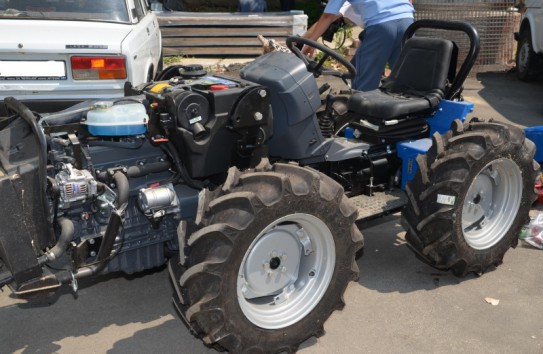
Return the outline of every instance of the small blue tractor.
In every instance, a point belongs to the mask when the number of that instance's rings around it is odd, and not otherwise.
[[[408,243],[419,258],[436,268],[462,276],[472,271],[478,274],[501,263],[505,252],[515,245],[535,197],[534,182],[540,166],[533,160],[535,147],[520,128],[500,122],[475,119],[464,121],[474,106],[462,100],[462,85],[477,57],[480,39],[474,28],[464,22],[416,21],[407,31],[399,60],[380,88],[371,92],[344,91],[331,94],[326,84],[319,87],[316,77],[330,74],[346,81],[355,75],[355,68],[334,50],[297,36],[286,39],[291,52],[275,51],[259,57],[244,68],[238,78],[206,74],[201,66],[169,67],[158,80],[136,87],[127,84],[125,98],[83,102],[66,110],[47,114],[34,113],[12,97],[4,100],[10,116],[0,119],[0,286],[8,285],[17,296],[30,299],[51,294],[66,284],[77,291],[79,279],[118,271],[133,273],[169,264],[176,306],[192,332],[208,345],[224,351],[265,353],[294,352],[307,338],[324,334],[323,325],[333,311],[344,307],[343,294],[349,282],[358,278],[356,255],[364,244],[360,228],[386,215],[400,211]],[[457,66],[458,49],[453,41],[413,34],[428,27],[467,34],[471,44],[461,65]],[[303,57],[295,42],[318,48],[325,55],[319,62]],[[345,71],[332,70],[322,66],[328,56],[343,64]]]

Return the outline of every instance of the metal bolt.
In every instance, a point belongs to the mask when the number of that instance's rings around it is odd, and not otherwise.
[[[285,273],[287,270],[287,269],[284,265],[281,269],[281,272]]]
[[[281,257],[283,260],[287,260],[288,257],[286,253],[283,253]]]
[[[257,121],[259,121],[263,119],[263,116],[261,112],[255,112],[254,115],[254,119]]]
[[[267,92],[264,90],[259,90],[258,94],[263,98],[267,96]]]
[[[95,251],[91,251],[90,254],[91,257],[95,257],[96,256],[96,252]]]
[[[95,240],[93,239],[89,239],[89,244],[92,244],[90,245],[95,244]]]
[[[274,250],[273,252],[272,250],[271,257],[273,257],[274,258],[278,256],[278,254],[276,250]]]
[[[243,294],[247,293],[248,289],[246,285],[244,284],[241,289],[241,291]]]

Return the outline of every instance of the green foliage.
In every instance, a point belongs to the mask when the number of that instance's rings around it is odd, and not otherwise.
[[[171,65],[180,63],[183,60],[181,59],[186,59],[189,57],[185,56],[181,56],[177,55],[179,56],[165,56],[163,59],[163,63],[164,67],[170,66]]]
[[[308,17],[308,28],[312,26],[318,20],[322,13],[323,9],[320,4],[322,2],[318,0],[296,0],[294,7],[295,10],[303,10]]]

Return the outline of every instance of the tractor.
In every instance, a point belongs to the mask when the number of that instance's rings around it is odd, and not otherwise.
[[[176,307],[192,333],[207,345],[232,352],[294,352],[307,338],[324,335],[323,325],[333,311],[344,308],[343,294],[348,284],[359,276],[356,258],[364,245],[360,228],[400,211],[409,246],[422,261],[460,276],[498,266],[509,248],[514,247],[536,195],[533,186],[540,166],[533,160],[535,147],[520,128],[500,122],[466,118],[474,106],[462,100],[462,85],[477,57],[480,42],[476,30],[467,23],[424,20],[415,22],[407,31],[398,63],[379,89],[363,93],[348,89],[333,93],[328,84],[318,85],[317,77],[329,75],[347,81],[355,75],[355,68],[336,52],[316,42],[293,36],[285,41],[290,51],[273,51],[250,62],[237,77],[210,75],[199,65],[166,68],[158,80],[137,86],[126,85],[124,98],[82,102],[61,112],[35,113],[14,98],[4,99],[9,115],[0,120],[0,191],[2,198],[0,241],[0,286],[8,286],[17,296],[30,300],[55,294],[61,287],[70,286],[76,293],[79,279],[120,271],[130,274],[168,264]],[[457,70],[458,46],[451,40],[415,34],[420,28],[463,32],[471,42],[465,58]],[[297,47],[299,43],[317,48],[325,54],[319,62],[306,58]],[[346,70],[328,69],[323,64],[328,56],[338,60]]]

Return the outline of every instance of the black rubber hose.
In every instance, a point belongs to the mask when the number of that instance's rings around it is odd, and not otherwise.
[[[170,169],[171,165],[167,160],[162,162],[150,163],[140,166],[131,166],[127,168],[126,175],[131,178],[136,178],[145,176],[152,173],[157,173],[166,171]],[[106,171],[102,171],[104,172],[99,173],[97,177],[99,180],[104,181],[106,180],[108,175]]]
[[[59,258],[66,250],[69,244],[72,240],[75,232],[75,228],[73,223],[70,219],[64,218],[59,218],[58,223],[60,227],[61,231],[57,242],[54,247],[47,252],[43,255],[38,258],[38,262],[41,266],[46,263],[51,262]]]
[[[111,215],[94,263],[78,269],[74,276],[79,279],[80,278],[96,274],[105,268],[110,259],[116,254],[112,252],[115,240],[120,233],[124,223],[123,221],[123,217],[127,204],[129,193],[129,183],[127,177],[121,172],[119,171],[114,174],[113,179],[117,187],[117,191],[116,210],[113,211]]]
[[[161,162],[151,163],[141,166],[132,166],[128,167],[127,171],[127,175],[132,178],[142,177],[147,175],[151,173],[155,173],[167,171],[171,168],[171,164],[167,161]]]
[[[118,171],[112,177],[117,189],[116,207],[119,208],[128,201],[129,193],[129,184],[128,179],[124,173]]]
[[[103,240],[96,258],[96,262],[87,266],[78,269],[74,276],[77,279],[93,275],[98,273],[103,270],[111,258],[115,256],[117,251],[112,252],[113,246],[116,238],[120,233],[123,226],[123,219],[124,209],[122,210],[116,210],[112,213],[104,235]]]

